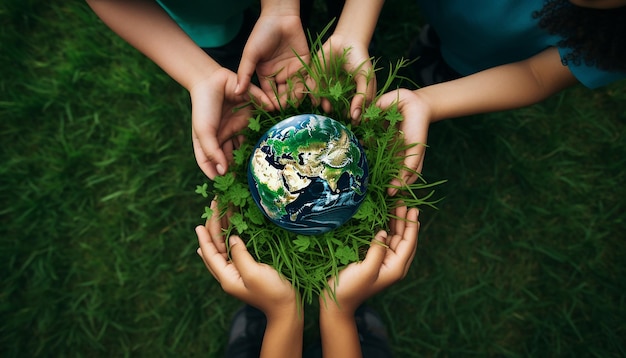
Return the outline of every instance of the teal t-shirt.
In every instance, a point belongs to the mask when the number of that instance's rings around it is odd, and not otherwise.
[[[241,27],[244,18],[243,14],[246,9],[252,4],[252,0],[232,0],[228,1],[218,0],[156,0],[177,23],[194,41],[199,46],[205,48],[219,47],[228,43],[237,35]]]
[[[542,9],[545,0],[418,0],[421,12],[429,23],[434,27],[441,40],[441,52],[447,63],[461,75],[469,75],[496,66],[526,59],[552,46],[557,46],[560,37],[549,34],[538,26],[538,20],[533,18],[533,12]],[[583,64],[577,65],[568,63],[568,68],[581,83],[590,88],[596,88],[626,77],[626,72],[608,72]],[[568,48],[558,48],[562,57],[568,52]]]

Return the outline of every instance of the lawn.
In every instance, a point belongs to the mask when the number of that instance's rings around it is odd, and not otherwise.
[[[0,4],[0,119],[0,273],[0,357],[220,356],[224,348],[231,316],[241,303],[222,292],[195,253],[197,243],[193,228],[201,222],[205,200],[193,191],[206,180],[194,161],[190,137],[190,104],[186,91],[102,24],[84,2],[56,2],[9,0]],[[618,357],[626,355],[626,147],[626,82],[593,91],[576,86],[539,104],[522,109],[446,121],[432,125],[423,175],[430,182],[448,180],[437,188],[438,209],[425,209],[420,216],[422,227],[417,255],[406,279],[369,301],[384,316],[396,357],[449,356],[581,356]],[[413,1],[388,2],[382,15],[373,50],[383,67],[403,56],[417,29]],[[314,318],[306,327],[308,340],[315,337]]]

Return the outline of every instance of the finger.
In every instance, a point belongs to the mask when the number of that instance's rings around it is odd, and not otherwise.
[[[330,101],[326,98],[321,98],[321,106],[324,112],[326,113],[330,113],[333,109]]]
[[[230,249],[231,259],[233,263],[237,268],[245,284],[250,281],[251,277],[258,271],[258,267],[259,265],[250,254],[247,249],[244,242],[239,236],[234,235],[229,238],[229,243]]]
[[[219,281],[215,273],[208,264],[203,255],[202,251],[200,247],[198,247],[196,251],[197,254],[199,255],[208,271],[209,271],[216,281],[220,282]]]
[[[275,93],[274,97],[271,97],[273,104],[276,108],[283,108],[287,107],[292,97],[288,87],[286,84],[281,84],[277,82],[273,83],[274,88],[271,90]]]
[[[297,108],[304,98],[306,91],[304,83],[301,79],[297,78],[293,78],[290,84],[284,83],[286,84],[279,85],[279,92],[283,94],[280,97],[282,107],[283,106],[291,106]]]
[[[202,171],[212,180],[217,176],[226,173],[227,165],[227,161],[223,152],[219,146],[216,138],[210,134],[201,138],[195,135],[195,131],[193,132],[192,137],[193,148],[197,162]]]
[[[408,210],[406,206],[399,206],[394,210],[394,214],[396,218],[392,221],[392,225],[390,226],[393,237],[394,238],[398,237],[402,237],[406,226],[406,216]],[[390,248],[395,251],[397,244],[397,240],[392,240],[389,244]]]
[[[350,108],[350,113],[351,121],[353,125],[357,125],[360,123],[362,111],[365,106],[366,99],[366,95],[358,92],[358,89],[357,92],[353,98]]]
[[[376,79],[371,72],[371,65],[370,68],[361,70],[359,75],[355,78],[357,94],[354,97],[351,104],[350,112],[353,124],[359,124],[362,111],[366,104],[370,102],[375,95],[376,89]]]
[[[321,103],[321,99],[315,95],[318,84],[317,83],[311,76],[307,76],[307,77],[304,84],[309,97],[313,106],[316,107],[320,105]]]
[[[249,50],[248,46],[246,46],[243,51],[239,66],[237,72],[237,84],[234,92],[238,95],[245,93],[250,85],[251,79],[253,75],[256,68],[259,59],[254,52]]]
[[[206,227],[200,225],[196,227],[196,232],[200,248],[201,255],[205,264],[213,276],[219,281],[221,281],[222,272],[225,270],[228,263],[224,257],[218,252],[212,240]]]
[[[306,88],[306,80],[304,76],[303,69],[299,69],[292,77],[293,88],[291,92],[292,96],[296,99],[298,104],[302,102],[305,97],[307,89]]]
[[[419,211],[415,208],[411,208],[408,212],[406,218],[406,227],[402,236],[402,239],[397,246],[396,251],[395,251],[401,261],[404,262],[405,269],[404,270],[404,275],[406,275],[416,251],[418,240],[418,233],[420,225],[418,221]]]
[[[410,270],[411,265],[414,260],[416,253],[418,244],[416,239],[416,244],[409,258],[406,262],[403,277],[405,277],[408,272],[409,268]],[[418,220],[417,227],[418,231],[421,226]]]
[[[232,163],[233,162],[234,154],[233,156],[234,143],[232,139],[230,139],[225,141],[222,145],[222,149],[226,158],[228,163]]]
[[[394,91],[390,91],[384,94],[377,100],[376,105],[377,106],[384,110],[388,109],[390,106],[395,105],[400,97],[400,93],[399,89]]]
[[[404,153],[398,155],[404,155],[404,160],[403,167],[399,172],[397,178],[393,178],[387,191],[390,196],[395,196],[400,189],[417,181],[422,170],[425,149],[424,145],[418,143],[411,148],[407,149]]]
[[[407,183],[412,184],[419,177],[419,173],[421,173],[423,164],[426,147],[423,143],[413,143],[413,146],[405,151],[404,167],[403,171],[400,175]]]
[[[365,269],[364,271],[375,277],[377,276],[386,254],[387,249],[386,245],[387,235],[386,231],[379,231],[371,242],[365,257],[362,264]]]
[[[236,98],[230,98],[229,100],[234,103],[238,103],[244,107],[236,109],[243,112],[236,113],[228,120],[221,120],[217,136],[217,142],[222,145],[237,135],[248,126],[251,113],[250,107],[252,106],[265,109],[265,110],[272,111],[274,107],[271,100],[267,96],[261,89],[251,84],[249,92]],[[226,148],[223,149],[224,157],[227,158]],[[251,97],[254,104],[250,104]]]
[[[239,149],[246,141],[246,137],[243,135],[238,135],[234,137],[233,138],[233,144],[235,149]]]
[[[223,232],[223,224],[220,218],[219,206],[217,200],[212,200],[210,207],[213,213],[206,223],[206,226],[211,239],[217,250],[220,253],[227,259],[227,253],[224,235]]]
[[[266,110],[271,111],[275,110],[279,107],[275,107],[274,103],[264,89],[260,88],[255,85],[249,85],[248,96],[254,100],[256,104]]]

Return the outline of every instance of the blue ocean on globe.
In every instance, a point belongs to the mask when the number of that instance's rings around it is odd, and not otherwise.
[[[298,234],[309,235],[316,235],[324,233],[343,225],[355,214],[365,197],[368,179],[368,168],[365,154],[355,135],[341,123],[326,116],[310,114],[302,114],[285,119],[272,127],[260,138],[251,155],[248,170],[248,183],[254,200],[265,216],[280,227]]]

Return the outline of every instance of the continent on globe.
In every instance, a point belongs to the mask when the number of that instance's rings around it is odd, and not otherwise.
[[[299,234],[312,235],[322,234],[342,225],[355,214],[366,195],[368,168],[365,154],[355,135],[341,123],[329,117],[311,114],[302,114],[285,119],[272,127],[260,138],[252,153],[248,170],[248,182],[253,198],[261,210],[272,222],[285,229]]]

